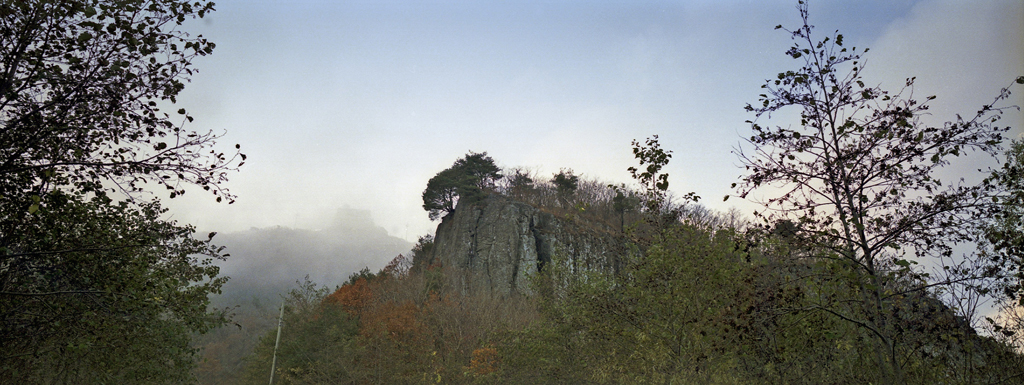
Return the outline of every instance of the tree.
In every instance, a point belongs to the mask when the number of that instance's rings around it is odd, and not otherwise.
[[[517,198],[522,199],[535,193],[537,189],[534,180],[530,176],[528,172],[521,169],[515,169],[512,174],[506,176],[506,180],[508,181],[507,194]]]
[[[183,129],[183,122],[194,120],[184,109],[177,109],[178,118],[161,111],[161,106],[176,102],[176,97],[195,70],[192,65],[193,59],[210,54],[215,45],[201,36],[192,37],[178,27],[187,19],[201,17],[214,9],[209,1],[156,0],[115,2],[95,0],[54,2],[34,1],[6,2],[0,6],[0,77],[0,191],[11,200],[38,195],[58,187],[99,194],[111,189],[133,195],[143,192],[143,184],[152,183],[169,189],[171,197],[182,194],[184,185],[194,184],[229,200],[234,197],[221,186],[242,153],[230,158],[211,149],[220,136]]]
[[[468,176],[473,183],[473,185],[481,190],[486,190],[493,189],[494,182],[502,177],[500,170],[495,164],[493,159],[488,156],[486,152],[480,153],[469,152],[466,156],[458,160],[453,164],[453,168],[459,170],[460,173]]]
[[[634,139],[632,143],[634,156],[639,162],[641,168],[631,167],[627,169],[633,178],[640,184],[643,204],[649,213],[660,214],[669,202],[668,195],[668,173],[662,173],[662,169],[668,164],[672,156],[672,151],[663,150],[660,145],[658,135],[654,135],[646,139],[644,145]],[[697,202],[701,198],[691,191],[684,196],[684,202]]]
[[[814,246],[812,257],[832,261],[846,270],[844,274],[860,298],[857,309],[842,309],[822,303],[809,305],[808,310],[825,312],[864,329],[876,343],[876,361],[886,383],[902,383],[904,358],[912,352],[901,347],[897,304],[910,293],[948,282],[927,282],[927,276],[912,268],[916,258],[951,258],[953,244],[972,241],[982,211],[990,207],[993,190],[984,184],[972,185],[963,180],[945,184],[934,174],[955,157],[972,152],[997,155],[1007,128],[995,125],[1005,109],[994,104],[1009,97],[1010,90],[1003,89],[993,104],[983,106],[970,120],[958,119],[940,126],[927,125],[920,117],[928,112],[929,96],[923,103],[913,99],[913,78],[907,79],[905,87],[895,94],[867,84],[860,78],[863,70],[862,53],[845,47],[841,33],[816,42],[812,37],[807,4],[801,0],[798,8],[804,25],[794,30],[777,27],[791,34],[794,44],[785,54],[801,62],[799,69],[779,73],[776,79],[767,80],[757,105],[745,107],[759,118],[769,117],[772,112],[793,108],[800,111],[799,125],[770,128],[752,121],[751,152],[739,151],[740,159],[748,171],[739,188],[742,196],[767,186],[782,189],[780,194],[761,202],[768,210],[763,216],[770,221],[790,219]]]
[[[166,189],[171,199],[184,193],[188,184],[210,191],[218,201],[235,198],[222,184],[245,159],[237,144],[233,155],[215,149],[219,134],[195,132],[184,127],[194,119],[182,108],[173,116],[161,110],[170,107],[195,71],[192,60],[211,53],[215,44],[180,29],[186,19],[201,18],[214,9],[206,0],[74,0],[54,2],[29,0],[0,3],[0,267],[0,321],[4,326],[3,376],[24,382],[184,382],[195,360],[189,342],[192,334],[226,322],[222,314],[208,311],[206,298],[223,284],[210,260],[224,256],[219,248],[193,238],[194,228],[160,219],[164,212],[155,198],[148,199],[147,184]]]
[[[1013,141],[1006,155],[1006,160],[1001,169],[993,171],[987,181],[1001,191],[1002,195],[991,217],[991,221],[983,229],[984,242],[988,247],[987,260],[982,261],[982,266],[988,271],[1002,272],[993,286],[997,294],[999,314],[996,319],[988,318],[991,330],[998,338],[1017,352],[1024,351],[1024,140]],[[1024,357],[1017,356],[1017,367],[1021,367],[1019,363],[1024,362]]]
[[[640,198],[633,192],[627,190],[624,184],[619,186],[609,185],[607,186],[615,192],[615,196],[612,198],[613,210],[618,214],[620,221],[620,232],[625,233],[625,216],[626,212],[635,211],[640,205]]]
[[[567,170],[563,169],[559,173],[555,174],[551,180],[551,183],[554,184],[559,195],[570,195],[578,189],[579,181],[579,176],[575,175],[571,169]]]
[[[571,169],[562,169],[551,178],[551,183],[555,186],[557,194],[563,206],[567,206],[570,197],[576,192],[579,187],[579,176],[575,175]]]
[[[653,135],[642,144],[636,140],[632,141],[633,152],[641,168],[631,167],[627,169],[631,175],[640,185],[639,199],[647,225],[654,231],[651,235],[659,236],[658,232],[662,229],[672,225],[679,221],[687,204],[699,202],[700,197],[694,192],[690,192],[683,196],[681,205],[677,205],[672,199],[668,190],[669,182],[667,173],[663,173],[662,169],[668,164],[672,153],[661,148],[657,135]]]
[[[501,177],[500,170],[486,152],[480,153],[470,152],[463,158],[457,160],[451,167],[440,172],[428,181],[427,187],[422,194],[423,202],[423,208],[427,211],[431,220],[435,220],[454,211],[460,200],[472,202],[483,198],[488,190],[492,190],[495,181]]]
[[[428,211],[429,219],[435,220],[454,211],[461,195],[466,193],[469,190],[473,189],[471,179],[461,174],[456,170],[451,167],[440,172],[428,181],[427,186],[422,195],[424,203],[423,208]]]
[[[425,269],[431,268],[433,266],[438,262],[433,259],[434,240],[435,240],[433,235],[427,234],[429,235],[420,236],[411,251],[410,259],[412,260],[412,271],[421,272]]]
[[[660,173],[662,168],[667,165],[672,155],[671,151],[662,150],[658,141],[658,136],[654,135],[646,140],[644,145],[635,140],[632,143],[634,155],[640,163],[642,170],[636,167],[629,167],[628,170],[633,178],[640,183],[644,195],[644,203],[649,212],[658,212],[666,199],[669,183],[667,173]]]
[[[4,255],[4,269],[0,277],[0,340],[4,348],[0,355],[0,377],[26,383],[178,383],[190,380],[197,352],[191,345],[191,334],[205,332],[226,322],[224,313],[208,310],[208,294],[219,292],[226,278],[217,277],[219,269],[211,261],[222,256],[222,249],[193,237],[195,229],[159,219],[165,212],[157,202],[144,203],[138,209],[125,202],[113,203],[106,197],[86,198],[61,192],[44,195],[41,208],[28,216],[31,222],[13,232],[3,229],[13,245]]]
[[[357,320],[346,311],[354,306],[360,307],[368,300],[369,292],[365,278],[353,278],[358,284],[358,291],[346,290],[346,294],[327,297],[328,290],[309,281],[307,276],[303,282],[296,282],[297,286],[284,296],[284,314],[280,343],[276,350],[276,365],[274,374],[274,383],[297,384],[355,383],[358,370],[355,366],[356,358],[361,350],[354,342],[358,331]],[[246,384],[265,384],[275,356],[275,348],[278,344],[276,330],[270,330],[264,334],[252,353],[246,360],[245,374],[237,383]],[[354,285],[346,284],[342,289],[351,289]]]
[[[1014,140],[1007,152],[1006,161],[1001,169],[993,172],[988,181],[1003,193],[995,209],[992,222],[984,228],[985,240],[993,249],[988,262],[988,268],[1006,273],[997,284],[1002,291],[1001,295],[1012,302],[1016,301],[1018,306],[1024,307],[1024,249],[1024,140]]]

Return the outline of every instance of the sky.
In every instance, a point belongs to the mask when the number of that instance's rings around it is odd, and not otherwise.
[[[626,168],[635,165],[629,143],[655,135],[673,156],[667,170],[674,193],[696,192],[711,209],[752,212],[756,205],[736,198],[722,201],[744,172],[733,150],[750,134],[745,104],[756,102],[763,81],[800,64],[784,55],[791,42],[787,33],[773,30],[775,25],[799,27],[796,1],[299,1],[221,0],[208,17],[183,27],[218,44],[213,55],[196,60],[198,71],[177,100],[195,119],[190,129],[225,133],[220,142],[227,150],[237,142],[250,159],[226,186],[239,198],[233,205],[220,204],[198,190],[168,202],[172,218],[205,230],[227,232],[275,226],[315,229],[326,227],[340,207],[369,210],[377,224],[395,236],[412,241],[436,228],[422,208],[421,194],[430,178],[470,151],[488,153],[502,167],[526,167],[545,177],[568,167],[585,177],[613,183],[632,183]],[[897,90],[907,77],[917,77],[915,96],[937,95],[930,118],[938,122],[973,113],[1024,72],[1024,3],[1019,1],[871,0],[867,1],[810,1],[810,18],[820,38],[839,29],[847,46],[868,47],[865,81]],[[1024,114],[1013,110],[1002,121],[1014,127],[1011,136],[1021,136]],[[1018,87],[1009,104],[1024,105],[1024,87]]]

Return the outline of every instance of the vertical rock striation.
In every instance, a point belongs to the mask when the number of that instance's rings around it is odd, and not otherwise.
[[[460,204],[453,213],[443,218],[435,233],[434,246],[427,261],[415,261],[420,265],[439,264],[457,269],[461,274],[463,287],[470,292],[484,291],[505,296],[516,293],[525,294],[530,292],[528,277],[556,257],[568,264],[573,271],[597,270],[610,272],[617,270],[623,251],[623,239],[611,227],[593,223],[582,224],[573,219],[558,216],[527,204],[495,194],[472,204]]]

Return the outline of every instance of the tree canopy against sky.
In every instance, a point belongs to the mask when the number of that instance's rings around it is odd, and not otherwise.
[[[931,280],[912,266],[922,260],[952,258],[955,245],[974,241],[999,195],[1005,194],[988,184],[961,180],[941,181],[939,171],[961,156],[999,156],[1010,127],[1000,124],[1003,112],[1017,108],[1005,105],[1011,86],[998,90],[995,100],[970,115],[937,126],[923,120],[935,96],[918,97],[914,93],[914,78],[908,78],[899,92],[887,91],[862,78],[867,50],[849,46],[839,32],[821,39],[813,38],[807,3],[801,1],[799,9],[803,24],[793,30],[777,26],[790,34],[794,43],[785,53],[800,64],[797,69],[785,71],[764,83],[758,103],[745,108],[760,118],[750,123],[753,132],[746,147],[738,152],[747,172],[739,188],[743,196],[756,189],[771,188],[762,216],[770,222],[789,219],[817,248],[812,257],[838,260],[850,269],[853,285],[863,297],[862,307],[853,312],[823,305],[817,308],[867,330],[878,340],[879,364],[891,383],[902,382],[902,355],[899,331],[894,328],[899,297],[932,285],[949,285],[955,282]],[[764,118],[792,110],[799,112],[799,122],[767,126]],[[1024,83],[1024,76],[1006,83]],[[975,253],[964,257],[979,258]]]
[[[486,152],[480,153],[470,152],[464,157],[457,160],[451,167],[440,172],[428,181],[427,186],[422,195],[423,201],[423,207],[428,213],[431,220],[435,220],[455,211],[456,205],[463,200],[470,202],[484,197],[488,189],[492,189],[495,181],[501,177],[500,170]]]
[[[3,63],[0,85],[0,182],[5,195],[39,194],[58,187],[96,193],[114,191],[137,195],[147,182],[169,189],[171,197],[184,193],[184,185],[193,184],[232,199],[222,185],[240,153],[232,157],[211,149],[218,135],[184,129],[184,122],[193,120],[183,108],[171,113],[162,111],[172,105],[194,72],[193,59],[210,54],[215,45],[201,36],[191,36],[179,27],[187,18],[202,17],[214,9],[211,2],[158,0],[112,3],[103,1],[29,2],[6,2],[0,10],[5,16],[0,27],[4,40],[0,46]]]

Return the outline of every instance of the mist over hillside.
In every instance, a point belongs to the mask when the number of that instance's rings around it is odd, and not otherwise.
[[[217,244],[226,246],[230,257],[220,263],[222,275],[231,277],[225,286],[223,295],[214,299],[219,306],[226,306],[249,302],[253,297],[267,299],[287,291],[307,275],[311,281],[327,286],[339,285],[352,273],[366,267],[375,271],[399,254],[407,253],[413,245],[402,239],[389,235],[386,230],[374,224],[369,211],[341,207],[337,212],[333,221],[323,229],[317,230],[284,227],[254,228],[244,231],[217,235],[215,239]]]
[[[227,260],[218,262],[222,276],[230,277],[220,295],[211,296],[212,306],[219,308],[228,308],[233,315],[232,319],[238,326],[223,327],[201,337],[196,343],[204,349],[202,362],[197,373],[202,384],[218,384],[233,379],[242,364],[242,357],[250,354],[259,337],[276,324],[277,309],[286,293],[298,288],[297,281],[304,282],[306,277],[319,286],[332,288],[342,284],[350,274],[366,268],[376,272],[398,255],[408,253],[413,245],[405,240],[389,235],[387,231],[374,223],[369,211],[347,208],[340,208],[329,225],[317,230],[278,226],[221,234],[214,238],[217,245],[225,246],[230,255]]]

